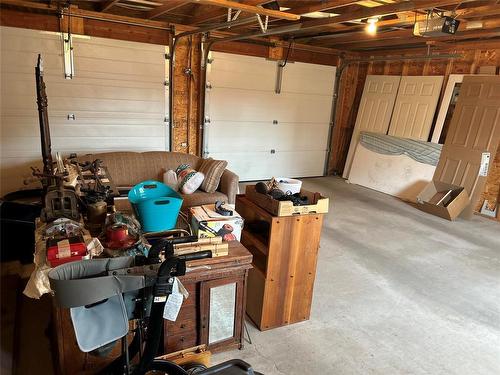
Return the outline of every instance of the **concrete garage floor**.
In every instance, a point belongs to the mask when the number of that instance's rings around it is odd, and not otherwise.
[[[214,364],[232,358],[241,358],[266,375],[285,374],[500,374],[500,224],[477,216],[471,221],[460,220],[452,222],[424,213],[397,199],[359,186],[347,184],[339,177],[304,179],[304,188],[323,193],[331,198],[330,211],[324,222],[311,317],[309,321],[264,332],[259,331],[248,323],[253,344],[246,344],[245,349],[213,355]]]

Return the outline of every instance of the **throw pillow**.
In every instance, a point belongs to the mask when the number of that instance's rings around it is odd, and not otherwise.
[[[176,173],[178,178],[179,186],[179,191],[184,194],[191,194],[197,190],[203,182],[204,178],[204,174],[196,171],[190,165],[186,164],[182,164],[176,169]]]
[[[179,186],[178,178],[176,172],[172,170],[168,170],[164,172],[163,177],[163,183],[168,186],[172,188],[173,190],[178,191]]]
[[[221,160],[215,160],[211,158],[203,159],[199,168],[199,171],[205,175],[205,178],[200,189],[208,193],[214,193],[217,189],[219,185],[221,177],[223,173],[227,166],[227,161]]]

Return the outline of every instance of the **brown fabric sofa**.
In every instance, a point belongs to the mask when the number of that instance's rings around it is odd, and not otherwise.
[[[154,151],[152,152],[115,152],[94,154],[90,154],[79,157],[79,161],[92,161],[96,159],[101,159],[108,170],[115,184],[119,189],[132,187],[136,184],[146,180],[152,180],[163,181],[163,173],[170,169],[174,170],[181,164],[189,164],[197,171],[202,159],[194,155],[175,152]],[[218,188],[216,192],[212,194],[198,190],[192,194],[184,195],[183,208],[205,204],[215,203],[217,199],[234,205],[238,188],[239,179],[237,175],[226,169],[223,174]]]

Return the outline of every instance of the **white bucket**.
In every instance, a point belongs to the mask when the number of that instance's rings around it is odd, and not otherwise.
[[[282,177],[277,177],[279,178],[275,178],[275,180],[279,189],[286,193],[290,192],[292,194],[300,193],[301,188],[302,184],[302,181],[295,179],[288,178]]]

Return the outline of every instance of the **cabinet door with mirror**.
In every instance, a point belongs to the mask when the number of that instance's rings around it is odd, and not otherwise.
[[[202,282],[201,285],[201,291],[200,300],[202,308],[201,325],[201,342],[207,344],[210,350],[215,351],[223,347],[226,349],[230,346],[242,348],[242,335],[244,304],[245,299],[244,292],[244,278],[224,278]]]

